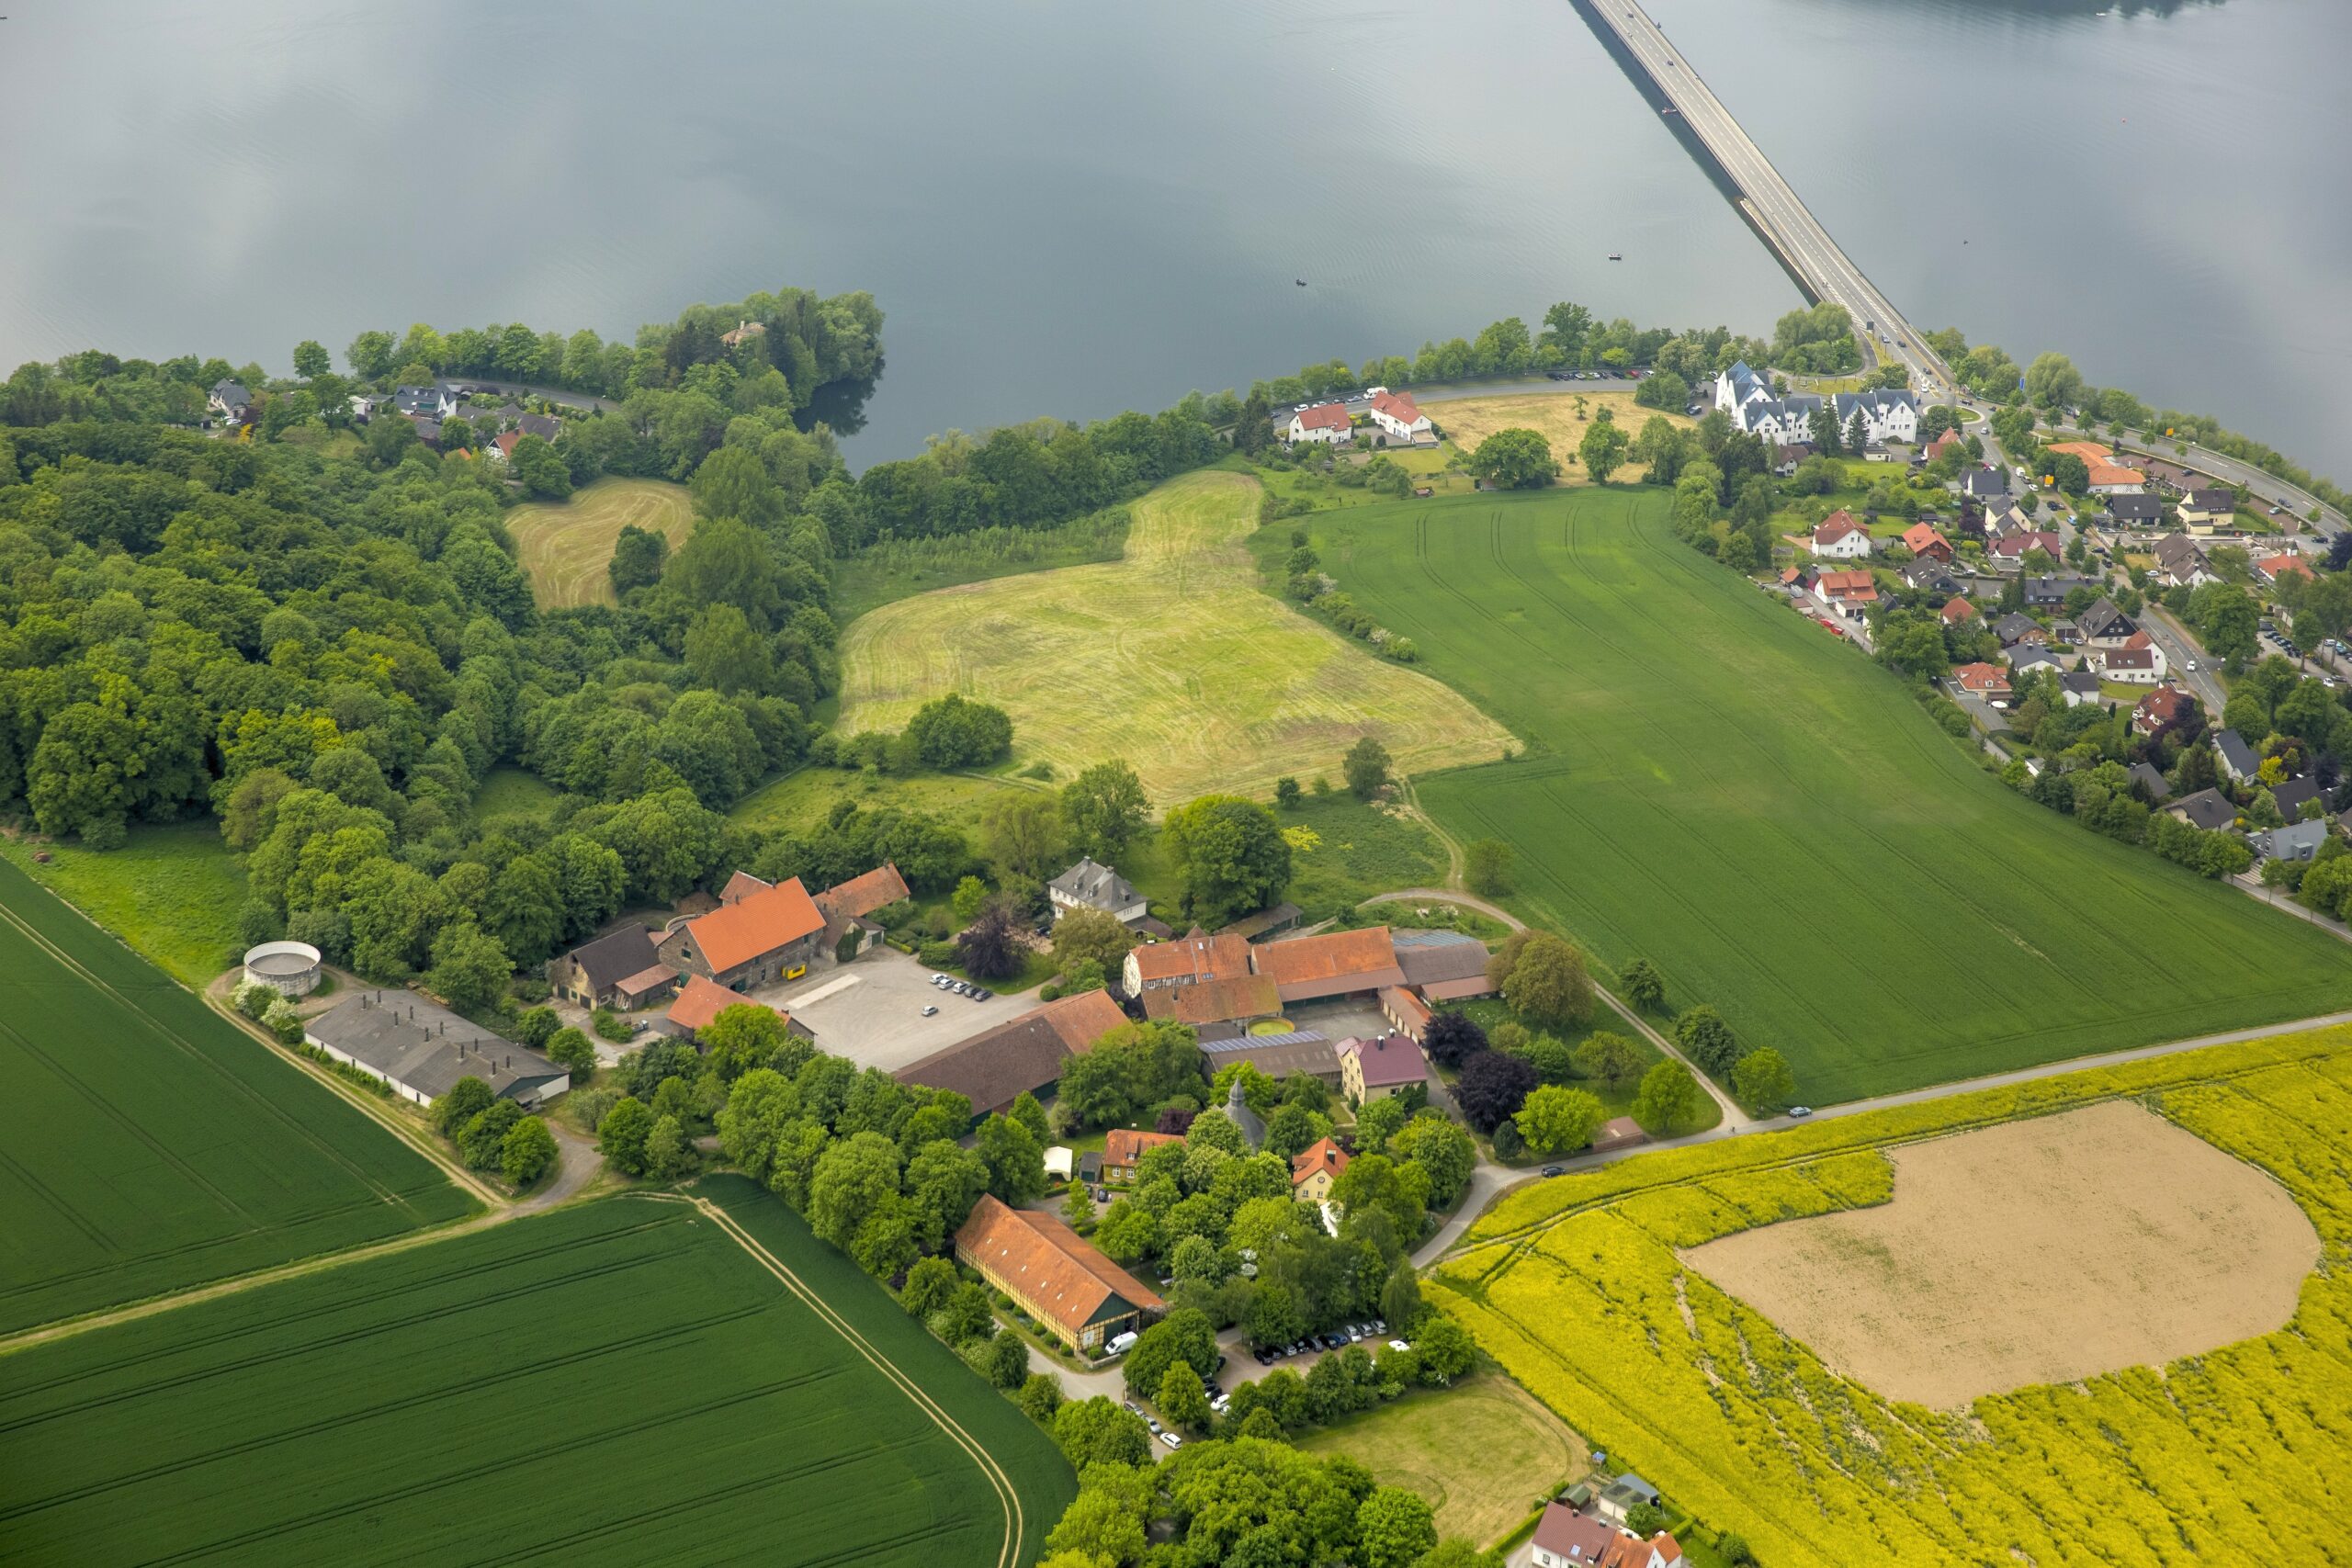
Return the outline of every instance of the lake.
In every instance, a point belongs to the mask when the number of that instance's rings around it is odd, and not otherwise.
[[[1046,413],[1087,419],[1341,355],[1357,362],[1575,298],[1604,315],[1763,333],[1799,296],[1562,0],[1460,0],[1447,6],[1218,0],[1155,7],[1038,0],[989,8],[927,5],[398,6],[248,0],[232,7],[13,0],[0,52],[0,366],[94,345],[152,358],[195,351],[284,368],[303,336],[339,349],[360,329],[511,321],[621,334],[688,304],[783,285],[873,291],[888,314],[888,368],[849,451],[858,464],[916,450],[928,434]],[[2317,465],[2352,473],[2339,378],[2352,321],[2344,182],[2331,157],[2352,126],[2324,76],[2352,39],[2332,0],[2267,0],[2094,17],[2090,6],[1996,0],[1657,0],[1657,14],[1850,251],[1922,325],[1956,323],[2019,355],[2064,346],[2092,377],[2211,411]]]

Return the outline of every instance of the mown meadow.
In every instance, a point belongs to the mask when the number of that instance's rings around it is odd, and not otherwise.
[[[0,869],[0,1331],[19,1329],[390,1236],[466,1215],[474,1206],[437,1168],[384,1128],[217,1014],[7,864]]]
[[[766,1192],[721,1178],[702,1187],[864,1341],[861,1348],[708,1217],[685,1202],[628,1195],[581,1205],[42,1346],[13,1357],[0,1402],[0,1560],[86,1565],[199,1560],[361,1564],[549,1560],[579,1564],[736,1562],[1017,1564],[1034,1561],[1075,1483],[1051,1441]],[[908,1376],[933,1405],[921,1405],[866,1351]],[[943,1416],[998,1468],[993,1477],[949,1432]]]
[[[1615,488],[1387,503],[1317,515],[1310,523],[1327,570],[1378,620],[1419,644],[1426,669],[1531,742],[1521,759],[1419,777],[1419,801],[1457,840],[1503,839],[1516,849],[1519,913],[1585,942],[1607,969],[1646,956],[1665,972],[1671,1007],[1713,1003],[1747,1044],[1780,1048],[1808,1100],[1830,1102],[2205,1032],[2311,1017],[2352,1005],[2352,953],[2334,938],[2141,851],[2079,829],[1999,784],[1931,724],[1897,679],[1671,536],[1664,491]]]
[[[2321,1565],[2352,1562],[2339,1523],[2352,1488],[2352,1030],[2340,1028],[2189,1053],[1818,1123],[1803,1131],[1698,1145],[1521,1189],[1479,1220],[1469,1243],[1426,1284],[1508,1371],[1612,1459],[1638,1469],[1679,1506],[1745,1536],[1764,1562],[2078,1568],[2129,1562],[2177,1568],[2231,1560],[2252,1540],[2279,1542],[2283,1560]],[[2316,1226],[2323,1254],[2290,1324],[2202,1356],[1978,1398],[1963,1411],[1891,1403],[1826,1366],[1814,1352],[1678,1258],[1678,1250],[1761,1224],[1883,1202],[1891,1191],[1884,1145],[2127,1096],[2280,1181]],[[2064,1290],[2064,1279],[1987,1280],[1987,1290]]]

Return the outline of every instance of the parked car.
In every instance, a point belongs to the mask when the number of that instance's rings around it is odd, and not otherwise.
[[[994,993],[987,987],[976,987],[973,993],[974,999],[983,1001],[992,999]]]
[[[925,1017],[935,1016],[939,1010],[938,1007],[934,1004],[927,1004],[921,1010],[921,1016]]]
[[[1409,1351],[1411,1348],[1405,1340],[1395,1338],[1390,1338],[1387,1343],[1390,1349],[1401,1352]]]
[[[1374,1334],[1385,1334],[1387,1330],[1385,1319],[1375,1318],[1372,1325]]]
[[[942,986],[947,983],[949,977],[942,973],[933,972],[930,977],[930,982],[935,986]]]
[[[1181,1448],[1183,1438],[1174,1431],[1163,1431],[1159,1434],[1159,1440],[1171,1450]]]
[[[1158,1422],[1156,1418],[1147,1416],[1146,1417],[1148,1427],[1152,1434],[1157,1435],[1162,1431],[1161,1424]]]

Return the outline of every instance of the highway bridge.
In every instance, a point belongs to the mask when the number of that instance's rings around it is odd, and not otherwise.
[[[1907,365],[1915,389],[1934,400],[1949,399],[1957,389],[1950,373],[1919,333],[1844,253],[1637,0],[1574,0],[1634,77],[1687,130],[1715,165],[1744,216],[1812,299],[1841,304],[1849,313],[1870,353]]]

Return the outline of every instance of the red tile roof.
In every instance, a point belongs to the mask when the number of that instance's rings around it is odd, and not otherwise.
[[[1136,1165],[1142,1156],[1150,1149],[1172,1143],[1182,1144],[1184,1140],[1181,1135],[1132,1129],[1114,1129],[1106,1133],[1102,1164],[1107,1168],[1130,1168]]]
[[[884,864],[817,895],[814,903],[831,919],[857,919],[910,897],[910,889],[893,863]]]
[[[2005,692],[2010,690],[2010,682],[2007,672],[1993,665],[1981,661],[1957,667],[1951,673],[1964,690],[1976,693]]]
[[[1813,537],[1816,545],[1832,544],[1850,534],[1868,533],[1864,525],[1849,512],[1841,509],[1826,517],[1814,531]]]
[[[1948,623],[1956,624],[1977,615],[1978,612],[1971,602],[1964,598],[1956,597],[1948,601],[1940,612],[1942,618]]]
[[[1948,540],[1932,525],[1918,523],[1906,529],[1902,536],[1902,543],[1916,554],[1927,553],[1932,547],[1941,547],[1948,555],[1951,547]]]
[[[741,1005],[764,1006],[741,994],[717,984],[698,975],[690,976],[664,1016],[672,1024],[690,1032],[697,1032],[706,1027],[726,1008]]]
[[[689,923],[695,942],[713,971],[724,972],[824,929],[826,922],[797,877],[787,882],[739,895],[717,910]],[[757,881],[740,873],[729,884],[728,892],[734,895],[738,881]]]
[[[1142,996],[1143,1011],[1149,1020],[1168,1020],[1193,1026],[1233,1020],[1251,1020],[1273,1016],[1280,1011],[1281,999],[1278,988],[1269,977],[1243,974],[1230,978],[1147,989]]]
[[[1251,950],[1250,959],[1257,973],[1273,979],[1284,1002],[1404,985],[1388,928],[1383,927],[1287,939],[1261,944]]]
[[[1876,600],[1875,576],[1866,570],[1822,572],[1815,584],[1815,591],[1824,597],[1865,602]]]
[[[1335,1177],[1345,1169],[1352,1157],[1330,1137],[1325,1136],[1294,1156],[1291,1162],[1291,1180],[1295,1187],[1319,1170],[1326,1170]]]
[[[723,905],[731,904],[750,895],[775,886],[739,868],[730,877],[720,892],[718,902]]]
[[[1306,429],[1347,429],[1351,423],[1344,403],[1330,402],[1316,405],[1295,414],[1295,422]]]
[[[2186,715],[2189,705],[2188,694],[2168,683],[2159,686],[2140,700],[2134,708],[2135,722],[2166,725],[2177,722]]]
[[[1408,394],[1384,390],[1371,400],[1371,408],[1409,426],[1423,417],[1414,400]]]
[[[1250,975],[1251,945],[1240,935],[1204,935],[1197,927],[1190,934],[1171,942],[1142,944],[1131,951],[1140,978],[1147,984],[1156,981],[1197,982],[1235,978]]]
[[[2274,580],[2286,571],[2299,571],[2308,579],[2315,576],[2307,561],[2300,554],[2287,553],[2262,558],[2255,563],[2256,570],[2267,578]]]
[[[1533,1544],[1558,1559],[1576,1564],[1598,1564],[1620,1533],[1606,1521],[1581,1514],[1563,1503],[1548,1504],[1533,1535]]]
[[[1155,1313],[1164,1310],[1163,1300],[1054,1216],[1035,1211],[1012,1209],[991,1195],[983,1195],[955,1238],[956,1254],[993,1281],[1045,1314],[1074,1340],[1114,1295],[1139,1310]]]

